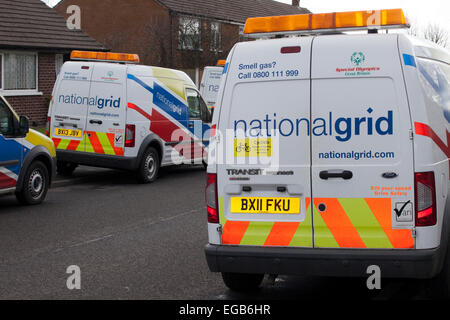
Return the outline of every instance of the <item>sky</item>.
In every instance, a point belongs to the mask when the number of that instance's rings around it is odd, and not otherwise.
[[[437,23],[441,25],[450,32],[450,0],[429,0],[425,1],[421,0],[367,0],[363,1],[359,0],[300,0],[301,6],[307,8],[314,13],[348,11],[381,9],[400,8],[404,9],[411,22],[415,24],[420,28],[423,28],[430,23]],[[60,0],[42,0],[50,5],[56,5]],[[291,4],[293,0],[277,0],[277,1]]]
[[[415,0],[367,0],[363,1],[359,0],[300,0],[300,5],[315,13],[367,10],[383,9],[402,8],[412,24],[416,24],[420,30],[429,24],[438,23],[450,32],[450,0],[429,0],[425,1]],[[292,0],[277,0],[280,2],[292,4]]]

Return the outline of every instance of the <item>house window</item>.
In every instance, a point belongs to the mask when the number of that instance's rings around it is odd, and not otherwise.
[[[184,17],[180,17],[179,26],[179,49],[196,50],[201,50],[201,24],[199,19],[193,18]]]
[[[2,56],[1,78],[2,76],[1,85],[2,83],[1,89],[6,90],[33,90],[37,89],[37,55],[28,53],[3,53]]]
[[[3,74],[2,70],[3,64],[3,56],[0,52],[0,91],[3,87],[2,84],[3,84],[2,77],[3,79]]]
[[[221,33],[221,24],[217,22],[212,22],[211,25],[211,45],[210,47],[211,51],[220,51],[221,49],[222,36]]]
[[[55,57],[55,68],[56,76],[58,76],[62,67],[64,63],[64,58],[63,54],[56,54]]]

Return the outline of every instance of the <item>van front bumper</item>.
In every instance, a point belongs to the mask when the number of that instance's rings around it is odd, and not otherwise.
[[[234,246],[216,245],[208,244],[205,248],[205,252],[208,265],[212,272],[290,275],[353,277],[368,277],[367,268],[372,265],[376,265],[380,267],[382,277],[393,278],[417,278],[422,279],[435,277],[439,272],[442,265],[442,254],[440,248],[422,250],[382,249],[333,249],[311,248],[267,247]]]

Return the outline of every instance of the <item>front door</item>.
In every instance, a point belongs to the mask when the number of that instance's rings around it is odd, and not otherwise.
[[[205,102],[200,95],[196,90],[190,88],[186,88],[186,94],[189,110],[189,116],[188,127],[190,131],[193,135],[191,142],[191,158],[192,162],[201,162],[206,157],[206,153],[205,148],[209,142],[209,136],[205,137],[205,134],[208,134],[210,127],[208,123],[211,117],[208,109]]]
[[[0,190],[12,188],[16,186],[17,181],[21,166],[22,160],[23,146],[14,140],[14,123],[15,117],[4,101],[0,97],[0,172]]]

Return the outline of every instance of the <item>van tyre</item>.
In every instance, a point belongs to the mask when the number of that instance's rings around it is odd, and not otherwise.
[[[146,151],[141,161],[138,173],[138,180],[142,183],[152,183],[157,179],[160,167],[160,159],[159,154],[155,148],[149,147]]]
[[[57,161],[57,173],[62,176],[71,176],[77,167],[78,165],[74,163],[63,161]]]
[[[34,161],[29,167],[26,171],[23,181],[23,187],[21,191],[16,193],[16,196],[19,202],[26,205],[34,205],[39,204],[45,199],[49,186],[50,179],[47,167],[40,161]]]
[[[222,273],[222,277],[225,284],[228,288],[234,291],[239,292],[249,292],[258,290],[264,278],[264,274],[251,274],[229,273]]]

